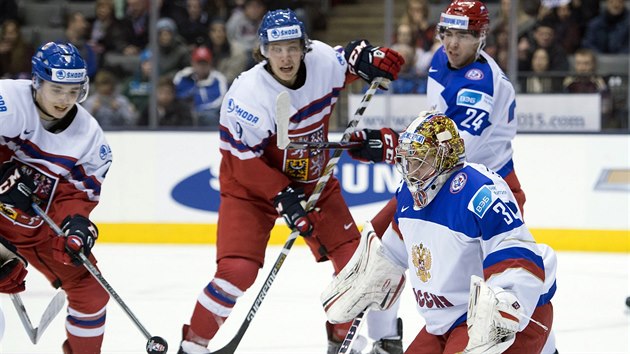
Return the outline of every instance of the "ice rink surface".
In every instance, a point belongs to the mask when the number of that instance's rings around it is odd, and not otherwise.
[[[95,251],[103,275],[150,333],[164,337],[170,344],[169,353],[176,353],[181,339],[181,325],[189,320],[197,295],[214,274],[214,246],[97,244]],[[558,290],[554,299],[554,328],[559,353],[630,353],[630,311],[624,306],[625,299],[630,293],[630,254],[558,252],[559,267],[557,278]],[[331,278],[332,267],[328,262],[317,264],[306,247],[297,245],[293,247],[240,345],[236,353],[305,353],[322,354],[326,353],[325,317],[319,301],[319,294]],[[0,348],[0,353],[8,354],[25,353],[61,353],[61,344],[65,337],[64,323],[65,309],[53,321],[36,346],[31,344],[7,295],[0,295],[0,303],[5,314],[7,327]],[[103,353],[144,353],[145,338],[113,298],[109,303]],[[211,350],[219,349],[233,337],[243,320],[282,247],[274,246],[268,249],[266,264],[260,272],[256,283],[237,304],[232,314],[210,345]],[[21,294],[32,321],[36,326],[45,307],[56,292],[37,271],[31,270],[27,278],[27,290]],[[415,309],[413,293],[407,287],[403,293],[400,314],[404,322],[404,345],[408,345],[423,325],[423,321]]]

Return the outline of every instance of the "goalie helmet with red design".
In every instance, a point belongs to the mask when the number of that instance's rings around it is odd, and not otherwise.
[[[464,31],[473,35],[474,37],[479,39],[478,54],[485,44],[486,35],[489,27],[489,13],[487,7],[483,2],[474,0],[454,0],[441,15],[437,27],[440,38],[443,42],[445,30],[455,30]]]
[[[403,177],[414,199],[414,209],[421,209],[428,205],[444,183],[457,168],[463,164],[465,157],[464,141],[460,136],[455,122],[441,112],[433,111],[423,111],[406,129],[399,137],[399,143],[396,149],[396,166]]]

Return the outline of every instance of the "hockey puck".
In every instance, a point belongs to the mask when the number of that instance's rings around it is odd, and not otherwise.
[[[152,336],[148,341],[146,345],[146,350],[148,354],[155,354],[166,353],[168,349],[168,345],[167,341],[163,338],[158,336]]]
[[[630,307],[630,296],[628,297],[627,297],[625,302],[628,307]]]

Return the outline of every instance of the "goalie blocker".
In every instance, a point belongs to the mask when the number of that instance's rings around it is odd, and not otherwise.
[[[397,263],[383,246],[381,241],[374,231],[370,223],[366,221],[361,237],[360,243],[351,259],[343,269],[322,293],[320,299],[330,323],[342,323],[351,321],[366,309],[384,310],[389,309],[396,301],[404,288],[406,267]]]

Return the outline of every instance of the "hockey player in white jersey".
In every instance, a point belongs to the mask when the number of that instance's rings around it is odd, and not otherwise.
[[[343,271],[344,279],[335,279],[321,297],[330,322],[345,321],[356,316],[364,308],[385,308],[381,305],[391,301],[393,279],[399,279],[403,268],[408,268],[408,275],[419,313],[424,317],[426,324],[407,349],[405,353],[541,353],[553,322],[552,298],[555,292],[555,254],[549,247],[537,244],[523,221],[515,199],[507,184],[500,176],[483,165],[465,162],[465,147],[455,122],[442,113],[433,111],[421,113],[400,136],[396,152],[396,165],[405,179],[396,194],[397,207],[393,220],[380,241],[368,225],[362,236],[371,241],[372,246],[366,249],[361,268],[350,262]],[[375,289],[371,292],[358,294],[352,289]],[[348,288],[345,279],[351,280],[354,286]]]
[[[328,181],[316,205],[317,211],[306,213],[304,203],[312,192],[329,159],[327,151],[278,149],[276,139],[276,98],[280,92],[287,92],[290,98],[289,139],[319,142],[328,140],[329,120],[341,91],[350,82],[360,77],[369,82],[379,76],[394,81],[404,60],[398,53],[388,48],[372,46],[367,40],[352,41],[344,48],[334,48],[320,41],[309,40],[302,23],[292,10],[270,10],[264,17],[258,32],[260,45],[255,54],[260,63],[236,78],[226,94],[220,111],[220,151],[222,155],[219,180],[221,193],[217,240],[217,268],[214,278],[200,291],[189,325],[184,325],[180,353],[209,353],[207,346],[231,312],[236,302],[254,282],[263,263],[270,232],[281,215],[291,228],[300,231],[317,261],[331,260],[335,273],[345,265],[354,252],[360,236],[350,212],[342,197],[339,182],[333,177]],[[336,353],[350,325],[326,323],[329,342],[328,353]]]
[[[69,300],[65,325],[67,338],[62,345],[64,354],[100,353],[105,324],[105,311],[109,296],[97,281],[76,259],[76,252],[83,252],[93,263],[97,262],[91,252],[98,235],[97,227],[89,219],[90,213],[98,203],[102,184],[112,161],[111,150],[97,121],[77,103],[86,97],[89,86],[85,62],[74,45],[50,42],[39,47],[32,59],[32,80],[0,80],[0,235],[8,240],[27,261],[29,265],[42,273],[54,287],[64,289]],[[23,291],[26,262],[14,258],[0,267],[0,284],[4,275],[13,275],[13,288],[2,287],[0,291],[11,293]],[[37,203],[63,230],[65,237],[57,237],[51,229],[33,210],[32,203]]]

